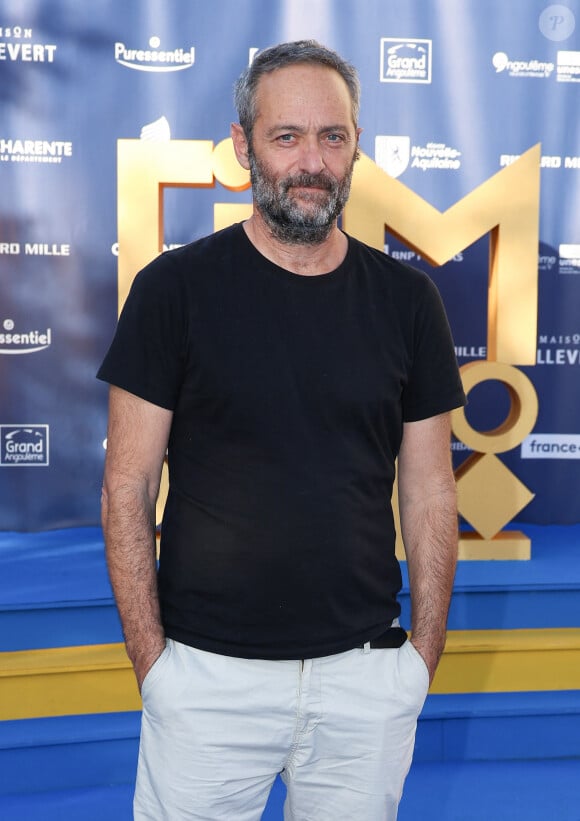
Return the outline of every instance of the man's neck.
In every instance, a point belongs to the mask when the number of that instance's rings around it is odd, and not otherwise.
[[[253,216],[244,223],[244,229],[250,241],[262,255],[275,264],[293,273],[306,276],[312,276],[328,273],[338,268],[343,261],[347,253],[348,243],[346,236],[334,225],[327,239],[318,244],[291,244],[282,242],[274,237],[258,211],[254,212]]]

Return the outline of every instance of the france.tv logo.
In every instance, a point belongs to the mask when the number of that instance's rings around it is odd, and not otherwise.
[[[49,425],[0,425],[0,466],[49,466]]]

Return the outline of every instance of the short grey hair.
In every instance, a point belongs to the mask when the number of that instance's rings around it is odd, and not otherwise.
[[[325,66],[335,70],[346,83],[351,99],[353,125],[357,126],[360,106],[360,83],[356,69],[335,52],[321,45],[315,40],[301,40],[276,45],[258,53],[251,64],[241,75],[234,85],[234,100],[240,122],[249,145],[251,143],[253,128],[257,115],[256,94],[259,81],[264,75],[286,67],[298,64],[309,64]]]

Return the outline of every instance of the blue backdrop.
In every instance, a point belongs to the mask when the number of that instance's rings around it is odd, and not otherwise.
[[[518,517],[522,522],[569,523],[580,521],[580,45],[580,0],[552,4],[538,0],[358,0],[215,0],[211,4],[200,0],[97,0],[89,5],[69,0],[0,0],[0,530],[34,530],[97,524],[106,431],[107,390],[94,376],[114,331],[117,313],[117,139],[139,138],[222,141],[236,115],[231,100],[232,83],[256,50],[283,40],[313,37],[336,49],[359,68],[363,89],[361,146],[366,155],[442,212],[536,143],[542,143],[537,365],[524,368],[539,396],[540,410],[533,436],[501,459],[537,495]],[[386,236],[388,251],[428,270],[441,290],[452,325],[460,364],[486,356],[486,302],[489,242],[482,238],[441,268],[433,268],[394,238]],[[214,188],[168,190],[165,196],[165,244],[178,245],[213,231],[213,202],[250,202],[250,192],[233,193],[217,183]],[[472,401],[471,418],[483,429],[494,428],[507,412],[505,390],[491,386]]]

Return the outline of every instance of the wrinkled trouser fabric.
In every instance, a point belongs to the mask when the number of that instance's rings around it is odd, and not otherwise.
[[[136,821],[180,821],[185,818],[207,821],[260,821],[273,781],[279,772],[287,787],[284,821],[394,821],[412,756],[417,720],[428,690],[427,666],[410,641],[395,649],[356,649],[336,655],[301,661],[248,660],[207,653],[168,639],[165,650],[149,672],[143,686],[143,714],[134,810]]]

